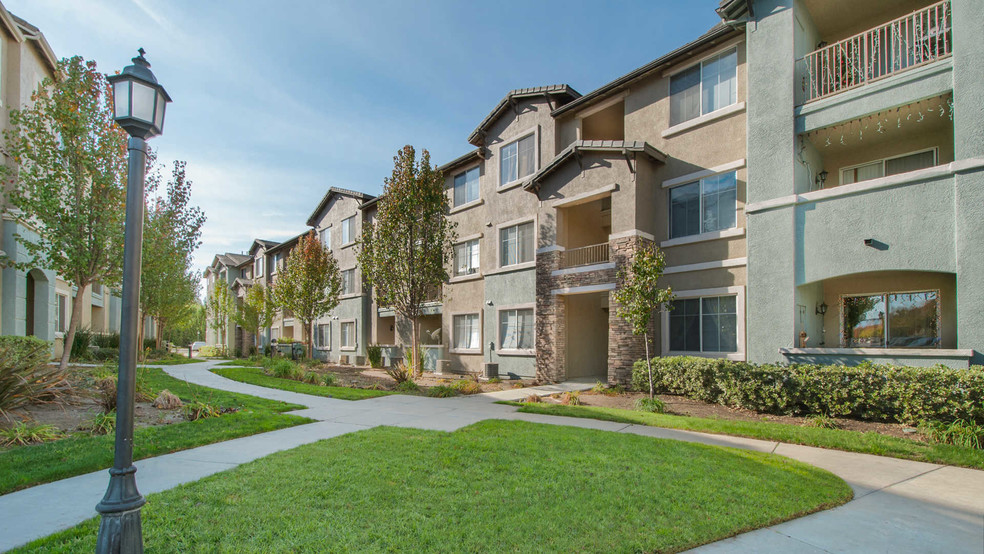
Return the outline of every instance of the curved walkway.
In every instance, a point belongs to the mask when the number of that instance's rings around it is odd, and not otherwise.
[[[516,419],[541,423],[574,426],[776,453],[826,469],[843,478],[854,490],[855,498],[843,506],[700,547],[693,552],[818,553],[822,552],[961,553],[984,553],[984,472],[960,468],[767,441],[585,419],[517,413],[514,407],[495,404],[501,395],[494,393],[445,399],[395,395],[357,401],[339,400],[267,388],[233,381],[208,371],[216,362],[163,367],[169,375],[200,385],[308,406],[292,413],[317,420],[313,423],[209,445],[136,462],[140,490],[145,494],[162,491],[276,452],[350,432],[385,425],[451,431],[485,419]],[[93,507],[105,491],[108,473],[104,470],[0,496],[0,552],[74,525],[96,514]],[[562,389],[545,386],[539,393],[548,394]],[[585,388],[578,383],[561,388]]]

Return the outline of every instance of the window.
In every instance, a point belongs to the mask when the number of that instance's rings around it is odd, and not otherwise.
[[[527,309],[507,309],[499,312],[499,350],[532,350],[534,346],[534,315],[533,308]]]
[[[254,260],[254,278],[258,278],[263,276],[263,270],[264,260],[262,257]]]
[[[478,314],[453,315],[453,341],[454,349],[459,350],[479,350],[481,347],[481,340]]]
[[[705,178],[695,182],[675,187],[670,190],[670,238],[674,238],[722,230],[736,227],[737,198],[736,193],[736,172],[731,172]]]
[[[102,295],[102,290],[103,288],[101,284],[97,282],[92,284],[92,294],[95,295]]]
[[[478,200],[479,196],[479,177],[480,171],[479,167],[475,167],[457,175],[454,178],[453,193],[453,203],[455,207]]]
[[[500,266],[504,267],[506,266],[529,262],[533,262],[533,221],[511,226],[500,229]]]
[[[535,171],[535,146],[536,134],[534,133],[500,147],[500,186],[508,184],[530,175]]]
[[[355,349],[357,345],[356,336],[356,322],[352,321],[340,322],[340,344],[343,349]]]
[[[937,153],[936,148],[881,160],[841,169],[841,184],[849,184],[877,178],[909,172],[934,166],[937,162]]]
[[[670,82],[670,125],[673,126],[736,103],[737,99],[737,50],[733,49],[710,58],[671,77]]]
[[[474,239],[455,245],[454,253],[454,276],[470,275],[479,272],[480,267],[479,244],[479,239]]]
[[[670,350],[681,352],[703,352],[718,353],[737,352],[737,298],[733,296],[721,296],[719,297],[705,297],[677,300],[672,303],[672,309],[669,313],[670,328],[669,332]]]
[[[63,334],[66,330],[68,303],[68,296],[61,294],[57,294],[57,310],[55,331]]]
[[[342,290],[340,294],[346,295],[356,293],[355,284],[355,268],[341,271]]]
[[[280,268],[281,270],[281,257],[280,253],[275,253],[273,256],[273,266],[272,273],[277,273]]]
[[[842,307],[842,346],[875,348],[882,347],[907,348],[940,348],[939,320],[940,322],[939,291],[920,291],[922,292],[894,293],[844,297]]]
[[[326,250],[331,251],[331,226],[321,230],[320,233],[320,240],[322,244]]]
[[[278,327],[274,328],[271,328],[271,341],[277,341],[280,339],[281,329]]]
[[[352,216],[342,221],[341,226],[341,241],[342,245],[346,245],[355,241],[355,216]]]
[[[323,349],[330,349],[331,345],[330,334],[330,324],[317,324],[315,330],[314,341],[315,347]]]

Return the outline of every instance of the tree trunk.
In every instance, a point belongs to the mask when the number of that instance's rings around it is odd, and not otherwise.
[[[648,336],[648,332],[644,332],[644,336],[646,357],[647,364],[650,394],[650,399],[654,399],[654,386],[652,369],[651,364],[651,358],[649,353]]]
[[[418,377],[422,375],[422,365],[419,354],[420,345],[419,344],[419,336],[418,321],[416,317],[411,319],[411,324],[412,330],[411,337],[411,366],[413,369],[413,374]]]
[[[72,303],[72,311],[68,328],[64,336],[63,345],[63,354],[59,366],[60,371],[64,372],[67,368],[71,353],[71,349],[74,342],[75,334],[81,319],[83,304],[84,306],[83,297],[84,293],[88,285],[77,288],[79,289]]]
[[[313,358],[313,351],[312,332],[312,328],[313,322],[304,322],[304,331],[306,343],[305,351],[308,358]]]
[[[156,324],[155,333],[155,347],[158,351],[161,349],[163,334],[163,325],[159,317],[154,320]]]
[[[144,349],[143,347],[145,336],[145,320],[142,310],[139,314],[137,345],[138,361],[145,361]]]

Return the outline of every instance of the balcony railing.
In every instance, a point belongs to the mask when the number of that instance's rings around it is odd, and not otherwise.
[[[802,81],[803,103],[827,97],[865,84],[869,82],[937,60],[952,53],[951,18],[950,0],[945,0],[882,25],[819,49],[798,60]]]
[[[560,253],[560,269],[589,265],[605,263],[609,262],[610,258],[610,248],[608,243],[599,244],[565,250]]]

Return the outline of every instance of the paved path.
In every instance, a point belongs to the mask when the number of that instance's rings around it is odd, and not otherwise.
[[[515,408],[493,403],[520,390],[445,399],[396,395],[358,401],[346,401],[266,388],[232,381],[207,371],[215,362],[164,367],[168,374],[200,385],[304,405],[308,408],[294,412],[317,422],[200,447],[136,462],[140,491],[145,494],[162,491],[276,452],[354,431],[385,425],[451,431],[488,418],[515,419],[548,424],[566,425],[769,452],[773,452],[829,470],[844,479],[855,491],[855,499],[840,507],[701,547],[693,552],[713,554],[726,552],[785,553],[856,552],[917,553],[984,553],[984,472],[980,471],[773,442],[586,419],[516,413]],[[104,492],[109,475],[104,470],[0,496],[0,552],[72,526],[95,515],[94,506]],[[572,383],[563,385],[522,389],[521,396],[591,388],[589,383]]]

